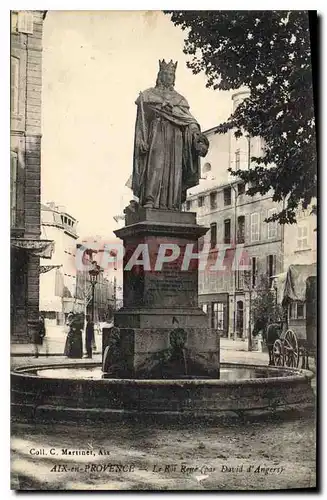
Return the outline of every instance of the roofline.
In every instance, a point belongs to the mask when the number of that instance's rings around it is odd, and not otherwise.
[[[41,203],[41,210],[54,212],[59,214],[61,215],[65,215],[67,216],[75,222],[79,222],[77,219],[67,212],[66,211],[62,211],[57,208],[59,208],[56,204],[56,208],[53,208],[47,204]]]
[[[187,195],[187,200],[193,197],[197,197],[201,196],[206,193],[222,188],[229,187],[229,186],[232,187],[236,185],[241,183],[242,182],[240,179],[232,182],[217,184],[207,188],[197,193],[191,194],[188,197]]]
[[[213,127],[204,131],[203,132],[204,135],[209,135],[215,133],[215,132],[219,127],[220,126],[217,126]],[[225,134],[220,134],[223,135]]]

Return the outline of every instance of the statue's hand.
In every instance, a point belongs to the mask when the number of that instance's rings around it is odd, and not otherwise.
[[[168,102],[164,102],[162,105],[162,107],[163,111],[172,112],[173,108],[173,105],[172,104]]]
[[[194,147],[197,154],[202,157],[205,157],[208,151],[209,147],[209,142],[207,138],[204,134],[197,132],[193,134],[194,146]]]
[[[140,150],[141,154],[145,154],[147,153],[149,149],[148,144],[144,141],[142,140],[140,143]]]

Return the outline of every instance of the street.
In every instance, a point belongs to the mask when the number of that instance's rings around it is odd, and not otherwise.
[[[11,468],[12,488],[27,490],[198,490],[258,490],[314,487],[316,482],[315,471],[315,422],[313,414],[299,413],[295,418],[245,421],[231,420],[212,426],[190,423],[186,425],[161,425],[123,422],[106,424],[87,423],[70,425],[64,424],[12,424],[11,446],[12,450]]]
[[[12,422],[11,452],[12,488],[27,490],[183,490],[228,490],[306,488],[315,487],[315,418],[312,411],[304,410],[288,417],[272,417],[265,419],[227,420],[213,426],[204,425],[200,422],[181,425],[176,424],[162,425],[121,422],[112,422],[108,425],[88,422],[70,424],[56,423],[44,423],[32,424]],[[50,356],[32,357],[32,345],[16,345],[11,348],[17,353],[11,357],[12,368],[24,365],[55,363],[60,365],[68,359],[62,355],[65,339],[63,330],[53,328],[48,330]],[[223,338],[221,342],[221,362],[268,365],[268,354],[264,352],[246,352],[247,343]],[[84,358],[83,362],[101,361],[101,354],[97,352],[91,361]],[[101,335],[96,335],[98,352],[101,347]],[[72,359],[70,363],[77,364],[82,360]],[[85,452],[92,456],[79,455]],[[315,389],[315,378],[312,385]]]
[[[48,342],[48,351],[50,355],[63,355],[66,339],[65,326],[48,326],[46,328],[46,342]],[[248,344],[247,339],[243,340],[239,339],[234,340],[222,337],[220,340],[221,349],[223,350],[242,352],[246,352]],[[11,344],[11,354],[14,355],[30,354],[30,355],[34,354],[34,348],[33,344]],[[261,353],[253,350],[250,354],[250,358],[253,358],[253,362],[260,362],[260,360],[264,360],[264,364],[268,357],[268,353]],[[102,346],[102,334],[95,330],[96,352],[100,353]],[[46,353],[46,344],[45,344],[39,348],[39,353],[42,355]],[[231,361],[227,360],[222,359],[222,361]]]

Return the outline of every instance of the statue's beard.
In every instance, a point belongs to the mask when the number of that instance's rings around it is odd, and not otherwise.
[[[156,88],[166,89],[169,90],[173,90],[174,88],[174,83],[176,82],[168,83],[167,83],[161,80],[160,74],[159,73],[156,83]]]

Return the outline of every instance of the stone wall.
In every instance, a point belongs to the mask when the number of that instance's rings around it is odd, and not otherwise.
[[[18,217],[12,226],[11,233],[13,237],[31,238],[36,239],[40,238],[40,207],[41,135],[41,103],[42,81],[42,39],[44,16],[44,11],[32,11],[32,17],[32,22],[21,23],[23,13],[13,11],[11,22],[11,60],[17,67],[17,80],[11,84],[17,87],[11,90],[12,94],[17,91],[18,95],[18,104],[17,109],[11,111],[11,152],[17,155],[17,173],[16,184]],[[38,317],[39,303],[39,258],[28,254],[26,275],[24,280],[26,303],[26,311],[28,330],[25,334],[25,341],[28,341],[33,331],[33,326]],[[16,331],[15,322],[15,314],[12,316],[12,341],[22,341],[22,335]],[[12,301],[15,301],[16,290],[12,288]],[[13,267],[11,273],[19,273],[20,269]],[[31,15],[28,11],[27,17]]]

